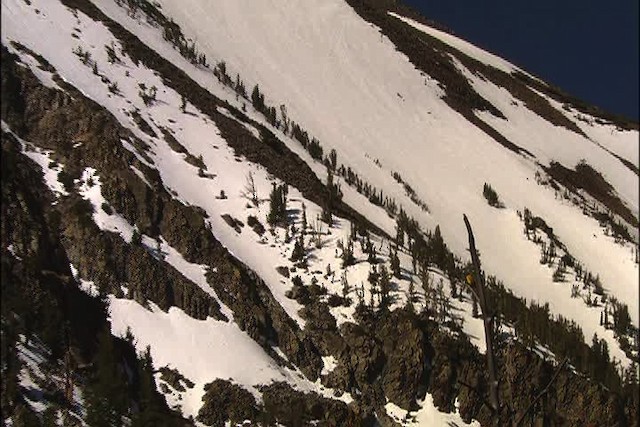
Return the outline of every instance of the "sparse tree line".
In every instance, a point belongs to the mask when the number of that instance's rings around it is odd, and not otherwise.
[[[612,236],[616,243],[623,245],[627,242],[631,243],[637,249],[637,245],[634,241],[627,228],[622,221],[616,219],[612,211],[607,208],[601,209],[594,200],[590,201],[583,195],[576,195],[572,193],[566,188],[561,186],[552,178],[548,176],[543,176],[540,171],[536,171],[535,176],[536,183],[542,186],[551,186],[554,190],[555,198],[570,201],[572,204],[581,208],[584,215],[592,217],[597,220],[607,236]],[[636,249],[634,255],[634,259],[637,264],[639,261]],[[579,165],[586,165],[583,159]]]
[[[159,26],[163,29],[163,38],[172,44],[180,53],[185,58],[193,64],[209,68],[209,65],[205,54],[197,50],[195,41],[187,40],[182,32],[180,27],[171,19],[166,18],[158,9],[155,3],[152,3],[146,0],[116,0],[116,4],[122,7],[127,7],[130,18],[137,19],[141,13],[145,15],[148,23]]]
[[[117,82],[113,82],[106,76],[99,72],[97,61],[93,59],[91,54],[89,51],[85,51],[80,45],[78,45],[72,49],[73,54],[75,54],[84,65],[91,68],[94,75],[99,76],[102,82],[106,84],[109,91],[110,92],[115,95],[120,95],[120,91]],[[119,59],[116,54],[113,45],[106,45],[105,48],[106,48],[110,63],[115,62],[119,62]]]
[[[312,136],[297,123],[290,119],[285,105],[281,103],[279,110],[265,101],[265,97],[258,84],[254,85],[249,98],[245,84],[238,72],[233,80],[228,73],[225,61],[221,59],[214,68],[213,73],[221,83],[230,88],[236,93],[236,98],[241,97],[252,103],[253,107],[265,117],[270,124],[300,143],[304,147],[314,160],[322,162],[334,175],[342,177],[348,185],[353,187],[375,205],[384,208],[391,217],[395,216],[398,211],[398,205],[395,200],[362,179],[349,167],[341,163],[338,167],[337,153],[333,148],[327,156],[318,138]],[[118,0],[117,3],[128,8],[130,16],[136,19],[141,11],[146,15],[148,21],[163,28],[163,34],[164,38],[178,48],[181,54],[195,64],[208,67],[205,55],[198,52],[195,42],[186,40],[178,24],[165,17],[154,4],[146,0]],[[413,202],[423,210],[429,211],[427,205],[417,197],[415,191],[408,184],[403,183],[407,194]],[[139,93],[146,105],[155,102],[154,95],[146,90]],[[332,209],[331,204],[333,200],[329,200],[327,210],[323,213],[324,221],[328,218]]]
[[[338,167],[336,151],[332,149],[329,155],[325,155],[324,149],[318,139],[309,135],[307,131],[287,116],[287,107],[283,104],[279,106],[280,113],[278,118],[278,108],[267,103],[265,97],[258,84],[254,85],[249,98],[245,84],[237,72],[235,80],[228,74],[225,60],[220,60],[214,68],[213,73],[221,83],[235,91],[237,97],[241,97],[251,102],[254,108],[264,116],[271,125],[281,130],[304,147],[314,160],[321,162],[336,175],[343,177],[347,184],[353,187],[361,194],[368,198],[370,202],[385,209],[392,216],[396,214],[398,209],[396,201],[360,178],[350,167],[346,167],[342,164]],[[184,37],[180,28],[176,23],[168,19],[152,4],[145,0],[126,0],[126,4],[135,18],[140,10],[145,13],[153,22],[164,28],[164,37],[179,48],[181,54],[196,64],[207,66],[206,57],[199,53],[194,42],[188,43]],[[428,210],[426,204],[418,199],[412,188],[406,185],[407,194],[423,210]],[[125,0],[118,0],[121,6],[125,4]],[[154,100],[147,96],[151,94],[145,93],[145,99]]]
[[[410,198],[411,201],[415,204],[423,211],[428,213],[429,211],[427,204],[421,199],[419,197],[413,188],[403,179],[399,173],[394,171],[392,174],[393,178],[400,184],[402,185],[405,190],[406,195]]]
[[[552,278],[554,282],[565,282],[572,268],[575,282],[571,284],[571,298],[582,298],[586,305],[590,307],[603,307],[601,314],[600,324],[606,328],[613,330],[615,336],[626,355],[633,360],[638,361],[638,330],[631,322],[627,305],[621,302],[614,297],[606,294],[599,275],[595,275],[586,269],[570,254],[565,246],[558,240],[553,231],[542,218],[533,215],[526,207],[523,212],[518,211],[518,216],[524,221],[524,233],[527,238],[541,247],[541,254],[540,263],[552,267],[556,265]],[[548,237],[548,243],[542,239],[541,233]],[[557,253],[558,249],[565,253],[561,256]],[[630,343],[635,342],[635,347]],[[610,317],[615,320],[609,321]]]

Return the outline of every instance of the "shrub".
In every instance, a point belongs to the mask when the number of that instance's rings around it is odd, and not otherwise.
[[[497,208],[503,208],[504,206],[500,201],[496,191],[492,188],[490,184],[484,183],[483,191],[483,195],[487,201],[490,206]]]

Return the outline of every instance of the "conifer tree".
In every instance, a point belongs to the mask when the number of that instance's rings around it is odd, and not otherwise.
[[[478,304],[477,300],[473,294],[472,297],[473,301],[472,310],[472,315],[474,318],[478,318],[479,316],[479,311]]]
[[[401,271],[399,258],[397,254],[397,250],[392,250],[391,252],[390,259],[391,269],[395,277],[399,278],[403,277],[401,275]]]
[[[306,231],[308,223],[307,225],[307,223],[306,206],[303,201],[302,206],[302,233],[304,234]]]
[[[332,170],[334,171],[336,170],[337,162],[337,154],[335,149],[331,149],[329,156],[329,163]]]
[[[145,352],[139,357],[137,370],[139,382],[139,393],[138,398],[139,408],[139,412],[132,417],[132,427],[158,426],[166,424],[162,415],[163,403],[156,389],[155,380],[153,376],[153,362],[150,351],[150,347],[147,346]]]
[[[414,278],[410,276],[410,281],[408,290],[407,301],[407,305],[410,311],[414,312],[414,303],[417,302],[417,297],[415,289],[415,285],[413,279]]]
[[[603,326],[603,313],[601,310],[600,316],[600,320],[599,322],[600,326]]]
[[[353,254],[353,242],[350,238],[347,243],[346,247],[344,247],[342,254],[342,268],[345,268],[355,263],[355,258]]]
[[[257,111],[264,112],[265,108],[264,99],[264,95],[260,93],[260,90],[258,85],[256,84],[253,89],[251,97],[252,103],[254,107]]]
[[[270,211],[267,217],[267,222],[271,225],[281,224],[286,222],[286,183],[282,186],[278,186],[273,182],[273,187],[270,196]]]
[[[342,296],[346,305],[348,305],[348,294],[350,293],[351,289],[348,282],[347,277],[346,271],[343,271],[341,280],[342,292]]]
[[[388,310],[391,303],[390,294],[390,276],[384,264],[380,268],[379,276],[380,294],[380,306],[381,310]]]
[[[94,362],[95,370],[93,377],[88,386],[85,395],[87,414],[86,420],[89,425],[97,427],[106,427],[119,426],[123,424],[122,418],[127,408],[127,395],[125,381],[119,367],[113,343],[113,339],[108,329],[104,329],[99,336],[98,347]]]
[[[304,258],[305,253],[304,246],[304,239],[303,235],[300,235],[299,239],[296,239],[291,257],[291,261],[295,262],[302,261]]]
[[[404,232],[401,225],[399,218],[396,222],[396,244],[400,247],[404,245]]]

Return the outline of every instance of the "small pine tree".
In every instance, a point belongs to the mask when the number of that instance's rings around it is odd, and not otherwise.
[[[133,231],[132,238],[132,244],[136,246],[140,246],[142,243],[142,236],[136,226]]]
[[[400,223],[400,222],[399,218],[396,223],[396,244],[400,247],[404,245],[404,232]]]
[[[490,184],[486,183],[484,183],[483,190],[483,195],[487,201],[490,206],[498,208],[502,208],[504,205],[500,202],[497,194]]]
[[[343,271],[342,278],[341,277],[342,296],[345,301],[345,303],[348,298],[348,294],[350,293],[351,289],[348,282],[347,277],[346,271]]]
[[[256,187],[254,178],[252,172],[249,172],[247,175],[244,190],[241,195],[246,198],[252,202],[255,207],[259,207],[259,200]]]
[[[355,258],[353,254],[353,241],[349,239],[346,246],[343,250],[342,255],[342,268],[345,268],[354,264],[355,264]]]
[[[362,282],[359,288],[356,288],[356,291],[358,299],[358,305],[359,307],[364,306],[365,303],[364,298],[364,285]]]
[[[397,254],[397,250],[391,252],[390,260],[391,268],[392,272],[395,277],[400,278],[402,278],[399,258]]]
[[[296,262],[303,261],[305,254],[303,236],[301,235],[299,239],[296,239],[291,257],[291,261]]]
[[[284,188],[273,183],[273,187],[270,196],[270,209],[269,213],[267,217],[267,221],[270,225],[274,225],[282,223],[286,221],[286,196],[284,196]]]
[[[408,290],[407,301],[407,306],[412,313],[414,310],[414,303],[417,302],[417,297],[415,289],[415,285],[412,277],[410,277],[410,281]]]
[[[307,226],[308,225],[307,222],[306,207],[303,201],[302,206],[302,233],[306,232]]]
[[[457,298],[458,296],[458,292],[457,283],[453,279],[450,281],[451,285],[451,297],[453,298]]]
[[[251,97],[252,103],[254,107],[257,111],[264,112],[265,108],[264,99],[264,95],[260,93],[260,90],[258,85],[256,84],[253,89]]]
[[[332,170],[334,171],[336,170],[337,162],[337,154],[335,149],[331,149],[329,156],[329,163]]]
[[[380,269],[379,275],[380,295],[380,310],[388,310],[390,306],[391,302],[390,293],[390,276],[387,270],[385,265],[383,264]]]
[[[604,322],[604,316],[602,311],[601,310],[600,316],[600,320],[599,322],[600,326],[603,326]]]

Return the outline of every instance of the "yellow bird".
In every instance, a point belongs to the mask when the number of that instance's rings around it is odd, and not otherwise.
[[[472,285],[474,281],[472,274],[467,274],[466,276],[466,280],[469,285]]]

